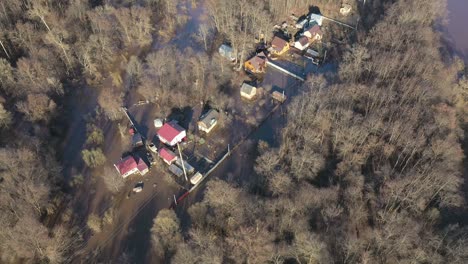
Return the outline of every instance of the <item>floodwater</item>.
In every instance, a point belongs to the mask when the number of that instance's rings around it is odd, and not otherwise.
[[[468,62],[468,15],[467,17],[468,9],[468,0],[448,0],[448,6],[447,4],[448,14],[447,19],[448,21],[446,33],[447,38],[451,49],[453,50],[454,54],[459,56],[464,59],[465,62]]]

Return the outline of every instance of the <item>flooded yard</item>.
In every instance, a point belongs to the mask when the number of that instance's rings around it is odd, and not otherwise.
[[[448,20],[446,36],[448,39],[449,43],[456,54],[468,62],[468,18],[467,14],[468,10],[468,1],[464,0],[448,0],[448,6],[447,4],[448,14]]]

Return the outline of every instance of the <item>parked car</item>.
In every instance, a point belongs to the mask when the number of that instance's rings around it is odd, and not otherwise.
[[[143,189],[144,183],[141,181],[139,181],[135,186],[133,189],[133,192],[138,193],[142,191]]]
[[[156,153],[157,153],[157,148],[154,143],[150,143],[148,146],[148,148],[151,152]]]

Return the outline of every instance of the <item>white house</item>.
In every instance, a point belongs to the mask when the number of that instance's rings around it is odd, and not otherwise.
[[[240,92],[241,96],[250,100],[251,99],[256,95],[256,87],[244,82],[241,87]]]
[[[297,40],[294,44],[294,47],[302,51],[303,50],[304,50],[310,45],[309,40],[306,36],[303,36]]]
[[[173,146],[180,142],[186,137],[186,133],[185,129],[184,129],[176,123],[174,122],[170,122],[166,123],[158,130],[157,135],[161,142],[170,146]]]

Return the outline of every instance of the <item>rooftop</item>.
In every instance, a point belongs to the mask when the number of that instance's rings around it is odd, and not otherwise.
[[[211,109],[200,118],[200,122],[204,123],[207,126],[205,127],[210,127],[215,123],[217,122],[219,116],[219,112],[218,111],[214,109]]]
[[[256,87],[244,82],[241,87],[241,92],[247,94],[251,94],[254,89],[255,91]]]
[[[169,162],[174,160],[178,156],[175,153],[166,148],[161,148],[159,152],[160,157]]]
[[[121,175],[123,175],[134,169],[138,167],[137,163],[134,158],[133,156],[127,156],[115,164],[115,166]]]
[[[172,122],[167,122],[159,129],[157,133],[158,135],[159,136],[169,142],[173,141],[175,137],[184,131],[186,130],[177,124],[178,123]]]
[[[274,49],[279,52],[280,51],[281,51],[287,46],[288,42],[285,40],[276,36],[275,36],[272,41],[271,44]]]

